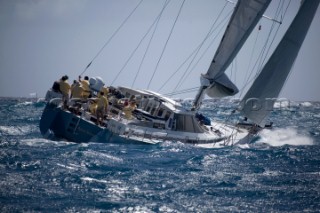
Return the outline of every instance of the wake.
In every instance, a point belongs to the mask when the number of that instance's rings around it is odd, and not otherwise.
[[[313,145],[314,143],[311,137],[310,137],[306,135],[302,135],[302,133],[298,133],[297,129],[295,129],[291,127],[292,128],[282,128],[270,130],[266,129],[262,130],[259,134],[261,138],[255,143],[262,143],[270,145],[275,147],[287,145],[299,146],[308,145]]]

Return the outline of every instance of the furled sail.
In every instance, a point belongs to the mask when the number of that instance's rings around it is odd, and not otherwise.
[[[194,106],[197,108],[203,97],[205,90],[210,97],[220,97],[234,95],[239,91],[224,73],[228,66],[229,66],[260,19],[268,6],[271,0],[239,0],[232,15],[222,39],[211,64],[206,74],[202,76],[202,83],[194,102]]]
[[[270,58],[242,100],[242,111],[244,115],[258,125],[263,126],[265,125],[265,119],[271,111],[272,107],[284,84],[300,49],[318,7],[320,0],[307,0],[303,1],[298,12],[290,26]]]

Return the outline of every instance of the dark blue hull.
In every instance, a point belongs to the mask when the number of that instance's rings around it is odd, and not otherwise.
[[[46,136],[50,131],[54,133],[55,136],[59,138],[63,138],[69,141],[76,142],[107,142],[110,140],[112,133],[105,128],[96,125],[94,122],[88,121],[68,111],[65,111],[53,104],[47,104],[43,112],[40,122],[40,130],[42,135]]]
[[[68,111],[63,110],[59,107],[53,104],[48,103],[45,108],[43,112],[42,116],[40,120],[40,129],[41,133],[44,137],[48,137],[52,132],[55,137],[65,139],[71,142],[84,143],[82,142],[116,143],[142,143],[141,141],[135,140],[128,138],[119,136],[113,133],[106,128],[96,125],[94,122],[88,121],[75,114]]]

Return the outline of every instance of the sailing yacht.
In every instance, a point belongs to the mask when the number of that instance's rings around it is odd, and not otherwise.
[[[138,106],[133,112],[133,116],[130,120],[123,116],[123,107],[118,101],[110,101],[109,109],[102,126],[96,125],[96,117],[87,110],[86,104],[78,100],[71,100],[68,110],[61,108],[61,98],[54,98],[47,103],[40,121],[40,132],[47,137],[52,133],[56,136],[75,142],[138,142],[155,144],[166,141],[178,141],[205,147],[217,147],[228,146],[240,143],[248,143],[256,137],[260,130],[271,126],[265,123],[270,111],[270,105],[274,104],[288,76],[316,12],[320,0],[302,1],[298,12],[282,39],[265,65],[241,101],[239,109],[249,122],[232,125],[210,120],[198,112],[205,95],[214,98],[219,98],[236,95],[240,91],[224,72],[234,59],[270,4],[271,0],[238,0],[225,32],[214,56],[208,71],[200,76],[201,84],[195,98],[191,109],[186,109],[179,103],[161,94],[148,90],[139,90],[126,87],[119,87],[114,90],[122,95],[122,100],[135,98]],[[92,85],[92,90],[97,93],[101,88]],[[77,103],[77,108],[75,111],[75,103]]]

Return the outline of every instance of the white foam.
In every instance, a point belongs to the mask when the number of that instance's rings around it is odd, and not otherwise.
[[[309,102],[303,102],[299,104],[304,107],[309,107],[313,106],[313,104]]]
[[[29,133],[33,130],[34,127],[29,125],[27,126],[0,126],[0,132],[4,133],[8,135],[25,135]]]
[[[238,147],[242,149],[246,149],[250,148],[249,144],[237,144]]]
[[[34,103],[30,101],[24,101],[26,102],[19,103],[15,106],[24,106],[31,105]]]
[[[320,118],[320,114],[314,114],[313,117],[318,118]]]
[[[95,178],[87,177],[81,177],[81,180],[89,182],[95,182],[107,184],[109,182],[105,180],[100,180]]]
[[[92,151],[85,151],[83,152],[86,156],[90,157],[95,158],[99,157],[98,158],[108,159],[111,160],[115,162],[123,162],[123,159],[122,159],[118,157],[112,156],[114,155],[108,155],[110,154],[100,152]]]
[[[217,159],[218,156],[214,154],[212,154],[204,156],[203,161],[202,159],[202,164],[206,167],[214,165],[216,163]]]
[[[64,146],[70,144],[72,144],[72,142],[60,141],[54,141],[42,138],[36,138],[32,139],[22,139],[21,142],[22,142],[26,145],[36,147],[46,146],[49,145],[60,146]]]
[[[182,150],[178,148],[172,148],[167,151],[169,152],[176,152],[174,153],[182,152]]]
[[[58,166],[71,170],[78,170],[78,168],[73,167],[75,166],[70,166],[62,164],[57,163]]]
[[[290,108],[291,103],[292,104],[290,101],[286,100],[280,100],[282,99],[278,100],[275,102],[273,107],[277,109],[281,109],[279,108],[283,109]]]
[[[308,136],[299,134],[297,130],[293,128],[278,128],[280,129],[269,130],[265,129],[260,132],[261,139],[256,143],[265,143],[270,145],[271,146],[276,146],[291,145],[295,146],[306,145],[313,145],[313,140],[309,137]]]
[[[166,213],[177,212],[173,209],[172,209],[169,207],[165,205],[164,205],[160,207],[159,210],[161,212],[168,212]]]
[[[115,200],[119,200],[123,199],[128,192],[129,191],[129,187],[125,186],[127,185],[118,180],[110,180],[98,179],[90,177],[81,177],[81,180],[85,182],[94,183],[92,182],[104,184],[106,185],[106,188],[103,190],[107,192],[109,198]],[[100,189],[95,189],[98,190],[102,190]]]

